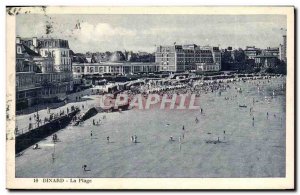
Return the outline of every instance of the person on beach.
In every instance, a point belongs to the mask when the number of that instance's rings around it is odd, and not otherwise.
[[[110,139],[109,135],[108,137],[107,135],[107,143],[111,142],[109,141]]]
[[[39,145],[37,144],[36,143],[33,147],[34,150],[39,149]]]
[[[269,115],[267,111],[267,120],[269,117]]]
[[[56,142],[57,140],[57,135],[55,134],[53,134],[52,138],[53,142]]]
[[[171,135],[169,141],[173,141],[173,137]]]
[[[134,137],[132,135],[131,137],[131,141],[133,144],[134,140]]]
[[[137,143],[137,136],[135,134],[134,139],[134,143]]]
[[[183,125],[182,129],[184,132],[185,128],[184,125]]]
[[[179,136],[179,143],[181,143],[181,136]]]
[[[90,134],[91,138],[92,139],[93,134],[92,130]]]
[[[196,116],[195,122],[198,123],[199,121],[197,117]]]
[[[95,119],[93,119],[93,124],[95,127]]]
[[[83,165],[82,168],[84,171],[87,171],[87,165]]]

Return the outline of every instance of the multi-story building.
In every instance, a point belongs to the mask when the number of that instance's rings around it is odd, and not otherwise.
[[[159,66],[159,71],[177,72],[181,72],[193,70],[206,71],[219,71],[221,68],[221,53],[218,47],[213,47],[207,46],[201,47],[194,44],[190,44],[188,45],[161,46],[157,47],[155,55],[155,61]]]
[[[278,58],[280,57],[280,54],[279,47],[267,47],[267,49],[263,49],[261,53],[261,54],[269,56],[274,56]]]
[[[261,50],[260,49],[255,47],[256,46],[247,46],[245,50],[244,49],[245,56],[246,54],[247,59],[254,59],[256,56],[261,54]]]
[[[184,57],[184,52],[181,45],[175,45],[173,46],[158,46],[155,55],[155,61],[158,65],[159,63],[159,71],[169,71],[171,72],[184,71],[184,62],[185,64]]]
[[[71,49],[70,51],[69,45],[67,40],[50,38],[35,38],[37,37],[29,38],[23,38],[17,37],[17,42],[19,42],[23,44],[40,55],[41,57],[48,58],[48,57],[53,58],[54,62],[53,65],[54,71],[58,73],[59,74],[62,81],[61,85],[64,85],[66,93],[67,92],[69,92],[73,90],[73,85],[72,66],[72,62],[70,54]]]
[[[59,99],[65,99],[67,93],[73,89],[73,79],[71,65],[72,63],[70,59],[68,45],[67,41],[58,39],[39,39],[35,38],[23,39],[17,36],[16,41],[16,92],[17,110],[42,102],[55,101]]]
[[[280,56],[279,53],[279,48],[274,47],[276,48],[267,47],[267,49],[265,49],[261,50],[261,54],[258,55],[254,57],[255,63],[255,67],[260,68],[268,68],[273,67],[277,64],[276,63]]]
[[[259,55],[255,57],[255,66],[259,68],[267,68],[274,67],[278,59],[278,57],[270,55]]]

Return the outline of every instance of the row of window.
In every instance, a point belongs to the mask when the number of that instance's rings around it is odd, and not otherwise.
[[[61,64],[66,65],[70,65],[71,63],[71,59],[70,58],[66,58],[62,57],[61,60]]]
[[[154,71],[158,68],[155,66],[134,66],[130,67],[124,66],[126,67],[118,66],[114,67],[104,66],[100,67],[94,66],[96,67],[73,67],[73,72],[78,73],[84,73],[84,68],[86,68],[86,72],[89,73],[107,73],[120,72],[124,71],[127,72],[131,70],[135,72],[148,71],[152,70]]]
[[[68,75],[62,74],[39,74],[35,75],[27,75],[17,76],[16,79],[16,84],[17,88],[20,87],[33,87],[37,85],[41,84],[44,82],[52,83],[53,82],[62,82],[68,79],[69,79]]]
[[[70,88],[67,86],[62,86],[60,87],[47,88],[38,89],[34,90],[26,91],[17,92],[16,96],[17,100],[19,99],[30,98],[34,98],[38,95],[52,95],[61,93],[65,93]]]
[[[46,57],[50,56],[48,57],[52,57],[55,58],[56,56],[56,50],[48,50],[44,49],[46,50],[41,50],[41,55]],[[69,57],[69,51],[67,50],[63,50],[65,51],[61,51],[61,57]]]
[[[203,71],[217,71],[221,68],[218,66],[212,65],[209,65],[205,66],[199,66],[198,68]]]

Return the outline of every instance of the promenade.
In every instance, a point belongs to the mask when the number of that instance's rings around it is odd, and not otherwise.
[[[60,106],[57,106],[57,104],[51,104],[49,107],[50,109],[45,108],[40,110],[38,105],[32,108],[32,107],[27,109],[29,110],[24,110],[25,113],[31,112],[32,113],[17,115],[16,118],[16,134],[17,136],[21,134],[25,133],[30,130],[29,127],[30,122],[32,125],[31,124],[32,129],[36,128],[38,125],[37,119],[37,115],[39,115],[40,122],[39,126],[40,125],[45,123],[45,118],[50,119],[50,115],[53,114],[53,117],[59,117],[61,113],[66,114],[67,114],[68,110],[71,111],[71,106],[78,107],[81,111],[81,113],[85,112],[89,109],[93,107],[98,103],[96,98],[92,95],[90,95],[91,93],[90,89],[87,89],[87,90],[80,92],[68,95],[68,101],[65,103],[60,103],[59,102]],[[80,101],[79,98],[77,98],[77,102],[75,97],[80,97]]]

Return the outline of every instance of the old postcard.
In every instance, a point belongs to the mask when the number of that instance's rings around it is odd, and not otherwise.
[[[93,7],[39,6],[35,7],[7,6],[6,10],[7,64],[7,107],[6,111],[7,129],[6,145],[7,149],[7,189],[294,189],[294,7],[140,7]]]

